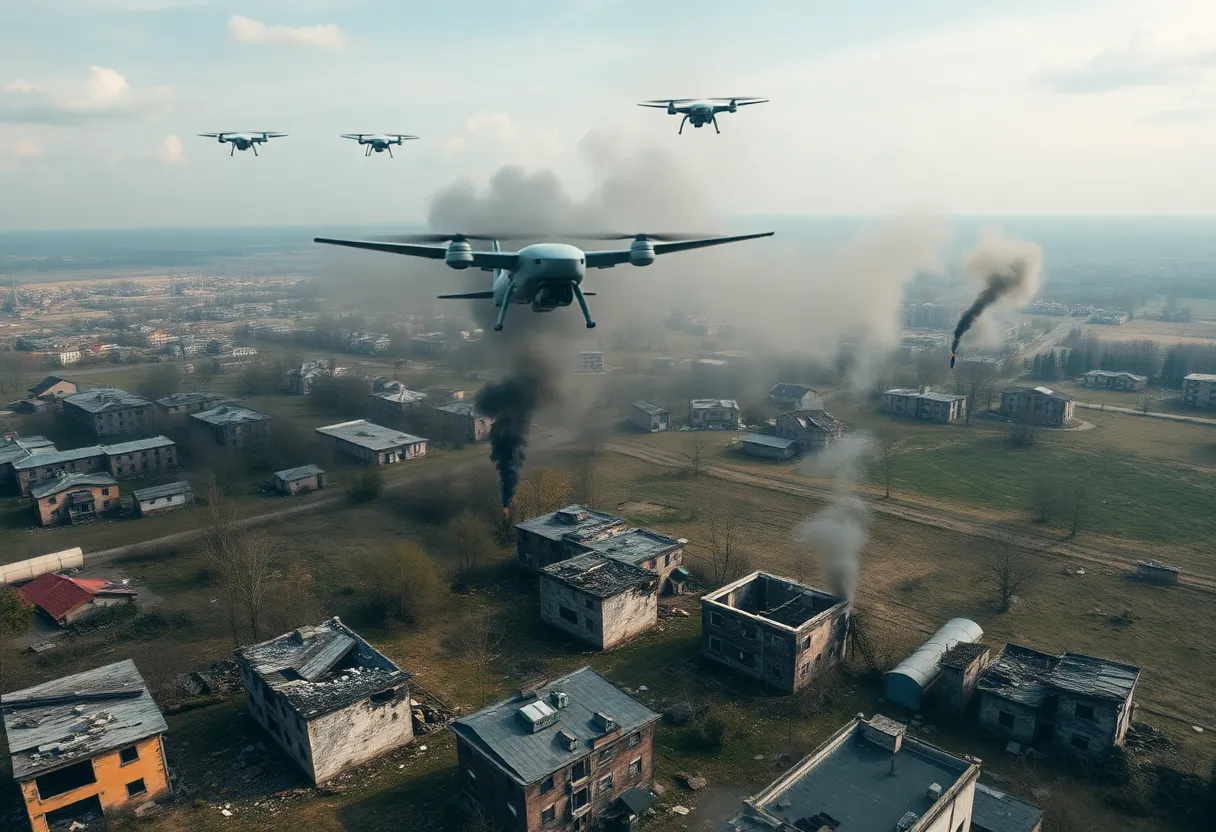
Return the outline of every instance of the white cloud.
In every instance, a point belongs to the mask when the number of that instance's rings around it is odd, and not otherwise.
[[[336,24],[325,24],[302,27],[295,27],[279,25],[269,25],[236,13],[228,20],[228,30],[231,38],[237,42],[251,44],[283,44],[313,47],[332,50],[340,50],[348,45],[349,39]]]
[[[163,141],[156,155],[161,160],[166,162],[175,164],[181,162],[183,158],[183,148],[182,143],[177,135],[170,134]]]
[[[93,65],[87,81],[77,84],[33,84],[20,79],[12,81],[4,87],[4,94],[0,96],[0,123],[12,123],[62,125],[78,125],[89,121],[122,119],[136,116],[168,95],[168,87],[154,87],[148,94],[137,94],[123,75],[113,68]]]
[[[14,144],[12,149],[15,156],[28,159],[37,157],[42,155],[42,148],[30,139],[19,139]]]
[[[482,146],[492,146],[508,162],[531,164],[552,164],[555,157],[562,155],[564,147],[559,137],[552,132],[527,130],[515,122],[506,113],[478,113],[467,120],[464,133],[445,139],[441,146],[441,156],[446,162]]]
[[[1135,87],[1153,87],[1189,85],[1203,78],[1206,72],[1216,66],[1216,49],[1169,42],[1160,36],[1138,33],[1124,44],[1107,48],[1082,63],[1040,74],[1036,80],[1058,92],[1069,94],[1099,93]]]

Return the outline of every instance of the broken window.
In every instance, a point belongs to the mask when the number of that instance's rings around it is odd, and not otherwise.
[[[998,717],[998,723],[1001,727],[1012,728],[1014,724],[1014,716],[1012,713],[1004,711],[1000,711]]]
[[[586,609],[590,610],[594,609],[594,605],[592,600],[588,598],[589,599],[584,599],[584,602]]]
[[[603,794],[611,792],[614,786],[613,777],[612,773],[609,774],[601,778],[599,782],[599,793]]]
[[[540,793],[543,794],[553,790],[555,786],[554,776],[551,776],[542,781],[540,788]]]
[[[556,805],[552,805],[542,809],[541,818],[543,824],[553,823],[556,818]]]
[[[628,743],[628,747],[635,747],[640,743],[642,738],[640,733],[634,733],[629,739]]]
[[[758,637],[758,629],[754,626],[748,626],[743,628],[742,633],[743,638],[751,640],[756,640]]]
[[[559,613],[560,617],[572,623],[577,624],[578,622],[578,614],[573,610],[567,607],[559,605]]]
[[[138,748],[135,746],[130,746],[119,750],[120,765],[126,765],[137,761],[139,758]]]
[[[1092,706],[1077,704],[1074,712],[1076,717],[1080,719],[1090,720],[1094,720],[1094,711]]]
[[[134,797],[138,795],[146,793],[147,790],[144,779],[141,778],[126,784],[126,789],[128,797]]]
[[[575,764],[572,768],[570,778],[572,782],[577,782],[586,778],[589,773],[589,761],[585,759]]]
[[[35,779],[39,797],[42,800],[72,791],[76,789],[96,782],[96,778],[91,760],[86,760],[64,768],[51,772]]]
[[[634,776],[640,775],[642,771],[642,758],[639,757],[630,762],[628,770],[629,775]]]
[[[709,639],[709,648],[712,652],[721,653],[722,651],[722,646],[719,638],[711,636]]]
[[[599,754],[598,763],[603,764],[609,762],[613,757],[613,750],[609,748],[604,750]]]
[[[585,628],[589,631],[593,630],[593,619],[589,617],[585,619],[584,624]]]
[[[1070,741],[1073,747],[1084,751],[1089,749],[1089,739],[1079,734],[1073,734]]]
[[[716,612],[711,612],[710,617],[710,621],[713,626],[721,626],[723,622],[721,614]]]
[[[573,793],[571,800],[572,809],[577,812],[588,805],[589,801],[589,788],[583,788]]]

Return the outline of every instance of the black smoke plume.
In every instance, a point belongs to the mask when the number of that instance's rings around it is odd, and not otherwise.
[[[984,287],[976,299],[961,316],[955,328],[951,347],[950,366],[954,368],[958,346],[962,338],[971,328],[980,315],[995,303],[1004,298],[1027,300],[1037,292],[1042,254],[1039,245],[1004,236],[1000,232],[989,231],[984,234],[976,247],[966,256],[964,266],[967,272],[983,281]]]
[[[477,411],[494,420],[490,432],[491,458],[499,472],[502,504],[504,510],[509,507],[519,482],[532,419],[537,410],[552,401],[556,393],[556,370],[537,353],[526,350],[518,354],[513,371],[501,380],[487,383],[476,396],[475,405]]]

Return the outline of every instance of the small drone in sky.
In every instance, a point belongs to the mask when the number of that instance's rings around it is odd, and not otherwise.
[[[390,156],[393,157],[392,146],[401,146],[406,140],[419,140],[419,136],[400,134],[342,134],[342,138],[354,140],[367,147],[365,156],[370,156],[373,152],[380,153],[387,150]]]
[[[252,132],[238,132],[204,133],[198,135],[202,137],[215,138],[221,143],[230,142],[232,146],[230,157],[238,150],[244,151],[252,149],[255,155],[258,155],[256,144],[268,142],[272,138],[284,137],[288,134],[269,131],[254,131]]]
[[[716,133],[720,133],[716,117],[719,112],[735,113],[740,106],[767,102],[769,99],[753,97],[734,97],[726,98],[692,99],[687,98],[663,99],[642,102],[637,106],[666,109],[669,115],[683,114],[678,134],[682,134],[685,123],[691,121],[694,128],[700,128],[708,124],[713,124]]]

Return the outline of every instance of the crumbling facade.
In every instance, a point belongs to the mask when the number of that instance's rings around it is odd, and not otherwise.
[[[287,496],[323,489],[328,483],[328,473],[314,464],[310,464],[275,472],[273,479],[274,486],[278,492]]]
[[[1054,427],[1062,427],[1072,422],[1074,417],[1074,401],[1071,396],[1043,387],[1032,388],[1008,388],[1002,392],[1000,413],[1003,417],[1017,422]]]
[[[880,407],[881,411],[894,415],[945,424],[965,421],[967,412],[967,397],[962,395],[933,392],[929,387],[918,389],[894,388],[883,391]]]
[[[262,447],[270,441],[272,426],[272,418],[267,414],[248,408],[230,404],[222,404],[212,409],[190,414],[190,424],[203,430],[218,444],[239,448],[251,448]]]
[[[690,401],[689,408],[689,424],[696,429],[728,429],[733,430],[739,427],[741,415],[741,410],[737,401],[725,399],[695,399]]]
[[[1204,408],[1216,408],[1216,374],[1196,373],[1184,376],[1181,401],[1183,405]]]
[[[410,676],[335,618],[317,625],[303,628],[259,644],[236,650],[249,713],[315,784],[324,783],[340,773],[412,741],[413,731],[408,681]]]
[[[171,790],[163,742],[168,727],[133,662],[127,660],[3,695],[0,700],[14,778],[19,786],[33,832],[48,832],[51,825],[62,826],[92,814],[108,814],[134,808],[170,796]]]
[[[1121,746],[1134,715],[1134,691],[1140,672],[1138,667],[1070,652],[1059,656],[1008,643],[975,686],[979,697],[978,720],[982,728],[1012,742],[1060,754],[1099,759],[1116,746]]]
[[[118,512],[120,508],[120,496],[118,483],[107,474],[66,474],[54,480],[33,487],[30,492],[35,515],[42,526],[64,525],[92,521],[106,514]]]
[[[13,462],[12,466],[21,495],[28,495],[34,486],[52,482],[63,475],[107,472],[114,478],[135,477],[164,472],[176,467],[178,463],[176,446],[173,441],[162,435],[110,445],[97,445],[57,452],[52,446]]]
[[[96,437],[145,432],[151,430],[152,403],[140,396],[115,388],[96,388],[65,396],[61,400],[65,417]]]
[[[754,678],[787,694],[802,688],[818,674],[840,662],[846,653],[849,609],[847,601],[830,593],[764,572],[755,572],[702,597],[702,654],[736,672]]]
[[[669,430],[671,424],[670,411],[648,402],[637,401],[630,404],[629,421],[636,428],[645,432],[657,432]]]
[[[652,628],[657,622],[659,582],[655,574],[645,569],[595,553],[587,553],[546,567],[540,572],[539,591],[542,621],[603,651]]]
[[[967,712],[973,699],[978,682],[991,661],[990,649],[985,645],[977,642],[960,642],[952,647],[942,658],[940,664],[940,676],[935,692],[938,706],[948,713],[959,715]]]
[[[449,728],[456,737],[460,784],[465,794],[482,804],[504,829],[532,832],[572,832],[596,828],[596,823],[618,814],[635,815],[653,800],[650,793],[654,775],[653,744],[654,725],[661,717],[587,667],[452,722]]]
[[[808,410],[806,411],[794,411],[778,416],[776,422],[776,435],[781,438],[795,441],[800,452],[811,452],[840,441],[844,434],[844,425],[825,410]]]
[[[1085,386],[1089,387],[1113,389],[1127,391],[1140,391],[1146,388],[1148,380],[1146,376],[1126,372],[1103,370],[1091,370],[1083,375]]]
[[[489,437],[493,421],[490,417],[477,413],[472,402],[455,402],[450,404],[442,405],[434,409],[434,416],[442,435],[451,440],[466,442],[479,442]]]

